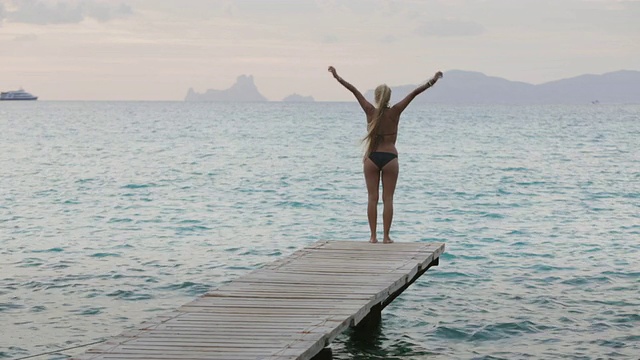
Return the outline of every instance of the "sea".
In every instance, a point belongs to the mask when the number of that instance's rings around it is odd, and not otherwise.
[[[0,359],[64,359],[83,353],[91,344],[119,334],[185,304],[212,289],[319,240],[367,241],[366,193],[362,171],[362,141],[366,128],[364,113],[355,102],[280,103],[102,102],[36,102],[0,102]],[[400,169],[391,237],[397,242],[446,242],[446,249],[439,263],[384,310],[380,325],[364,332],[346,331],[332,343],[334,359],[640,359],[640,105],[490,106],[415,104],[402,114],[398,138]]]

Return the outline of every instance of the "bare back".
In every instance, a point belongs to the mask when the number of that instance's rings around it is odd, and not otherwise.
[[[398,127],[400,115],[399,111],[393,107],[386,109],[381,116],[378,131],[377,147],[372,151],[387,152],[398,154],[397,150],[395,146],[397,138]],[[373,119],[374,114],[372,112],[367,114],[367,124],[374,120]]]

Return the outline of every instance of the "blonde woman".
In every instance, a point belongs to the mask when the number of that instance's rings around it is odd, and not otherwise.
[[[389,233],[393,217],[393,199],[399,172],[398,153],[395,145],[397,137],[399,119],[401,114],[415,97],[436,83],[444,75],[439,70],[432,79],[410,92],[406,97],[396,104],[389,107],[391,89],[385,84],[378,86],[375,90],[375,106],[367,101],[358,89],[340,77],[333,66],[329,66],[328,70],[336,80],[353,94],[364,111],[367,119],[368,133],[363,140],[365,147],[364,163],[363,167],[368,196],[367,214],[371,235],[369,242],[374,243],[378,242],[376,234],[377,216],[377,206],[379,199],[379,191],[380,181],[382,177],[383,197],[383,243],[392,243]]]

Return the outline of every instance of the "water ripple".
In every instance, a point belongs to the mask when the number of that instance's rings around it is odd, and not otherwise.
[[[366,127],[357,104],[313,103],[303,107],[279,103],[251,104],[37,102],[33,104],[3,104],[0,114],[0,318],[0,358],[14,358],[94,341],[121,332],[190,301],[194,297],[320,239],[367,241],[366,200],[359,143]],[[381,325],[369,333],[348,332],[333,343],[335,359],[638,359],[639,346],[640,271],[640,182],[638,142],[640,111],[638,106],[454,107],[416,105],[403,117],[398,143],[402,171],[396,192],[393,236],[400,241],[447,242],[439,267],[434,267],[385,310]]]

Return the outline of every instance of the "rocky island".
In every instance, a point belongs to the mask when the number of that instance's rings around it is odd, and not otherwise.
[[[204,93],[197,93],[191,88],[189,89],[184,101],[220,102],[262,102],[269,101],[258,90],[254,82],[254,79],[252,75],[239,75],[234,83],[230,88],[222,90],[209,89]]]
[[[281,101],[284,102],[313,102],[315,101],[313,97],[311,96],[305,96],[295,93],[286,97]]]

